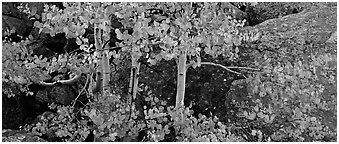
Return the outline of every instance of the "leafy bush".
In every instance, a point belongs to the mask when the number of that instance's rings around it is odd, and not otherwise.
[[[222,141],[245,141],[240,137],[235,135],[230,132],[231,127],[227,126],[219,121],[217,117],[207,117],[201,114],[197,118],[192,116],[193,112],[189,107],[177,110],[172,107],[166,107],[166,102],[158,100],[154,96],[155,104],[150,108],[144,107],[145,119],[138,119],[135,112],[130,113],[130,107],[122,106],[115,110],[117,111],[112,111],[112,101],[117,101],[117,96],[111,96],[111,98],[100,100],[90,104],[92,106],[75,111],[72,107],[66,106],[60,106],[52,105],[51,108],[57,109],[57,113],[48,112],[40,116],[39,121],[37,123],[27,126],[26,129],[37,135],[43,136],[51,141],[84,141],[91,132],[94,134],[94,141],[162,141],[171,139],[171,141],[184,141],[188,142],[209,141],[213,142]],[[146,132],[141,139],[137,138],[143,135],[142,131]],[[181,113],[184,113],[183,118],[181,118]]]

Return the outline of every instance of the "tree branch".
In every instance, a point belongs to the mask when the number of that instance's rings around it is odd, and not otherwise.
[[[207,65],[218,66],[228,71],[239,75],[244,75],[240,73],[229,69],[229,68],[220,64],[218,64],[210,62],[203,62],[199,63],[202,65]]]
[[[251,70],[260,71],[260,69],[258,69],[247,67],[240,67],[234,66],[230,66],[226,68],[231,69],[246,69]]]
[[[227,67],[220,64],[218,64],[211,62],[201,62],[200,65],[210,65],[222,67],[224,69],[225,69],[230,72],[240,75],[244,76],[245,78],[247,77],[242,74],[238,72],[231,70],[232,69],[244,69],[251,70],[260,71],[260,69],[253,68],[247,67],[243,67],[231,66]],[[187,64],[187,69],[191,66],[193,66],[193,63],[189,63],[191,64]]]
[[[65,80],[59,80],[55,82],[50,83],[41,81],[37,83],[43,86],[55,86],[59,84],[63,85],[66,84],[71,84],[75,82],[80,78],[82,73],[80,73],[78,74],[71,79]]]

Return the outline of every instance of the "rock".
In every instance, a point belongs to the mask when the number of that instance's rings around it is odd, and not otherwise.
[[[57,86],[55,87],[51,87],[43,89],[38,91],[35,97],[33,96],[27,96],[19,92],[14,95],[16,96],[8,98],[6,94],[2,94],[2,127],[8,129],[19,129],[19,127],[31,121],[28,119],[34,119],[35,116],[42,113],[48,109],[47,104],[53,102],[57,104],[66,105],[70,105],[75,98],[76,97],[75,93],[70,86]],[[5,89],[10,86],[3,82],[3,88]],[[11,90],[14,90],[16,88],[13,86],[11,86]]]
[[[2,14],[5,15],[11,15],[15,17],[21,18],[22,16],[18,9],[16,8],[14,3],[8,2],[3,2],[2,5]]]
[[[4,30],[8,29],[9,30],[15,30],[15,32],[21,36],[25,37],[29,35],[32,29],[33,23],[35,21],[33,21],[28,18],[32,17],[20,11],[17,7],[21,3],[11,2],[6,2],[2,3],[2,20],[3,36],[7,35],[4,31]],[[40,17],[44,9],[44,5],[47,4],[51,5],[55,5],[58,7],[63,8],[63,6],[61,2],[43,2],[27,3],[23,2],[23,5],[27,4],[30,10],[35,10],[35,15],[39,15],[37,19],[40,19]]]
[[[26,22],[22,20],[12,17],[6,16],[3,15],[2,18],[3,30],[3,35],[7,35],[4,31],[8,30],[8,32],[13,31],[13,33],[15,32],[22,36],[26,33],[29,28],[26,24]]]
[[[21,12],[16,8],[16,4],[14,3],[3,3],[2,8],[3,8],[2,15],[2,27],[3,31],[2,32],[3,36],[9,35],[4,31],[8,30],[11,31],[11,30],[15,32],[21,36],[27,36],[29,33],[31,29],[32,23],[28,18],[27,15]]]
[[[331,36],[326,42],[327,43],[332,43],[336,44],[337,42],[337,31],[336,31],[334,32],[333,32]]]
[[[258,48],[263,48],[271,50],[277,50],[280,48],[277,46],[286,40],[292,38],[290,37],[295,37],[296,40],[313,42],[316,43],[325,43],[331,36],[336,30],[336,7],[320,7],[319,9],[314,11],[312,10],[306,10],[300,13],[296,14],[288,15],[280,18],[272,19],[266,21],[260,24],[253,27],[246,27],[242,30],[248,31],[254,33],[258,33],[258,32],[262,33],[261,37],[255,45],[251,45]],[[269,44],[273,44],[269,46],[263,46]]]
[[[231,12],[231,16],[237,20],[242,20],[247,19],[245,20],[249,21],[247,20],[248,16],[247,12],[244,12],[242,11],[238,8],[231,4],[232,3],[226,2],[228,3],[221,3],[224,5],[223,9],[224,7],[227,11]]]
[[[11,85],[7,84],[9,83],[3,82],[3,87],[2,92],[3,90],[2,99],[2,128],[7,129],[17,129],[24,124],[26,118],[29,117],[32,112],[33,107],[32,104],[34,100],[35,99],[31,96],[26,96],[26,95],[19,92],[18,87],[14,84],[15,85]],[[13,92],[14,92],[15,96],[13,97],[8,97],[8,95],[3,92],[7,90],[5,89],[8,89]]]
[[[44,45],[41,43],[36,43],[35,45],[31,45],[30,47],[33,51],[33,54],[38,56],[42,55],[44,57],[48,58],[56,55],[56,52],[55,52],[48,48]]]
[[[24,110],[21,106],[19,101],[12,97],[13,98],[8,98],[7,96],[3,96],[2,99],[2,127],[8,129],[8,128],[13,129],[19,129],[19,127],[23,124],[24,120]]]
[[[252,26],[256,25],[265,21],[269,19],[279,18],[287,15],[299,13],[299,12],[316,8],[323,6],[336,6],[336,3],[332,2],[324,3],[326,2],[259,2],[255,5],[246,5],[245,13],[246,11],[249,15],[248,17],[249,19],[249,25]]]
[[[75,98],[76,97],[75,94],[71,88],[72,87],[66,86],[56,86],[54,87],[47,87],[44,89],[37,92],[36,96],[36,100],[41,103],[53,103],[53,102],[58,104],[67,105],[71,104],[72,102]]]
[[[249,89],[254,92],[247,92],[253,101],[259,99],[261,104],[272,104],[272,107],[277,114],[281,115],[293,117],[297,115],[293,111],[304,106],[311,105],[303,110],[307,112],[302,112],[303,118],[308,117],[316,117],[317,122],[323,127],[327,127],[328,130],[320,129],[323,137],[331,136],[336,134],[337,121],[336,110],[337,105],[336,98],[336,69],[337,45],[336,41],[337,25],[337,7],[332,5],[320,5],[305,9],[299,13],[287,15],[279,18],[270,19],[252,27],[246,27],[242,29],[251,33],[260,33],[261,35],[258,40],[244,44],[249,51],[252,56],[252,60],[246,60],[253,63],[251,67],[263,69],[264,70],[247,81]],[[295,137],[288,135],[292,133],[285,131],[294,131],[294,128],[288,130],[288,125],[279,130],[285,132],[282,137],[291,138],[292,141]],[[303,128],[297,127],[296,129],[305,131],[300,135],[307,135],[312,129],[307,127]],[[316,139],[321,139],[322,137],[315,138],[312,136],[303,136],[305,141],[312,141]],[[273,129],[274,126],[265,128],[264,132],[268,129]],[[279,123],[284,119],[276,118]],[[324,106],[318,106],[320,102]],[[301,74],[306,73],[305,77]],[[283,71],[278,70],[280,67]],[[307,122],[306,119],[301,121]],[[322,90],[317,90],[321,87]]]

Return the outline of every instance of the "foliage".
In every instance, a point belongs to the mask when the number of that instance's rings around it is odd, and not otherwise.
[[[39,56],[33,54],[33,50],[36,46],[33,41],[25,40],[18,43],[13,42],[3,41],[3,46],[2,50],[3,54],[3,81],[10,83],[19,87],[21,92],[33,95],[33,93],[29,91],[28,86],[34,83],[38,83],[44,81],[48,81],[52,80],[51,73],[55,72],[66,73],[66,72],[73,73],[77,73],[78,71],[87,72],[92,70],[90,69],[86,68],[94,64],[88,64],[88,61],[92,61],[90,54],[85,54],[82,56],[77,56],[75,55],[69,56],[66,54],[61,54],[55,57],[46,58],[41,55]],[[13,90],[7,90],[4,92],[10,96],[15,96],[10,92]]]
[[[31,56],[32,51],[25,46],[30,42],[28,41],[24,41],[17,43],[12,43],[5,40],[4,42],[3,40],[3,46],[2,51],[3,55],[2,59],[3,63],[3,70],[2,74],[3,80],[4,82],[13,83],[13,85],[18,84],[19,87],[20,85],[20,91],[24,92],[28,92],[28,87],[25,87],[32,83],[31,80],[38,77],[40,79],[47,79],[46,75],[43,70],[39,68],[35,65],[30,65],[26,66],[30,60],[31,61],[35,61],[39,63],[46,61],[46,59],[42,59],[42,57],[38,58],[36,55],[35,57]],[[14,96],[10,89],[7,91],[3,91],[10,96]],[[32,69],[29,72],[28,69]]]
[[[335,71],[336,55],[333,50],[327,49],[325,45],[310,43],[305,43],[306,50],[299,50],[297,47],[292,49],[284,50],[278,52],[266,51],[262,54],[256,54],[256,60],[254,64],[261,68],[262,72],[253,75],[244,81],[248,86],[249,96],[254,104],[248,105],[251,109],[243,110],[242,116],[260,123],[261,126],[270,125],[267,128],[261,127],[263,134],[275,141],[320,141],[333,138],[336,134],[334,128],[336,124],[328,115],[336,116],[336,93],[328,93],[327,91],[336,87],[335,77],[336,77]],[[310,45],[314,46],[312,48],[308,47]],[[321,114],[328,113],[325,115]]]
[[[42,136],[55,141],[82,141],[88,136],[90,132],[94,132],[94,141],[138,141],[137,138],[141,131],[148,131],[141,141],[163,141],[166,139],[171,139],[175,141],[189,141],[193,142],[204,141],[209,141],[213,142],[222,141],[243,141],[242,137],[236,136],[229,131],[230,128],[221,122],[215,117],[208,118],[200,113],[198,118],[192,116],[193,112],[189,107],[184,109],[176,110],[171,106],[166,108],[166,102],[153,97],[154,102],[151,108],[145,106],[144,109],[145,119],[141,120],[138,120],[135,113],[129,113],[129,107],[123,104],[116,111],[112,111],[112,101],[119,101],[119,96],[112,95],[110,99],[102,99],[92,103],[90,107],[75,112],[73,108],[68,106],[60,106],[52,105],[51,108],[57,108],[57,113],[56,114],[49,112],[42,115],[37,123],[25,127],[34,134]],[[184,113],[184,119],[180,119],[180,113]],[[171,135],[174,131],[175,135]]]
[[[101,53],[102,49],[98,49],[98,45],[91,44],[86,36],[86,31],[98,27],[103,33],[100,38],[95,34],[95,39],[101,39],[101,46],[112,37],[108,34],[113,30],[120,42],[114,48],[121,47],[124,53],[109,51],[108,56],[113,62],[109,66],[116,69],[115,73],[110,72],[111,78],[116,85],[123,85],[125,90],[127,86],[128,69],[136,63],[144,62],[144,66],[136,76],[140,78],[141,84],[137,84],[140,102],[136,105],[137,101],[127,101],[123,100],[128,94],[122,93],[120,88],[104,95],[99,93],[95,98],[89,93],[90,101],[85,107],[77,109],[72,106],[61,106],[51,105],[51,109],[57,113],[44,113],[37,122],[27,126],[27,130],[53,141],[85,141],[90,135],[94,135],[93,141],[178,141],[182,142],[211,141],[322,141],[326,139],[334,140],[336,135],[336,124],[330,116],[336,117],[336,93],[327,93],[328,89],[336,89],[336,58],[332,49],[326,49],[320,44],[309,43],[301,40],[302,46],[293,48],[280,47],[276,48],[277,44],[270,41],[258,45],[259,52],[255,50],[248,50],[244,43],[254,44],[261,37],[261,33],[257,31],[252,33],[239,31],[245,22],[234,21],[221,3],[145,3],[64,3],[65,9],[59,9],[54,6],[46,6],[41,21],[37,21],[33,24],[42,33],[47,33],[53,36],[63,32],[67,38],[75,38],[83,53],[63,54],[53,57],[36,56],[31,52],[34,47],[33,42],[27,40],[17,43],[3,41],[3,81],[10,84],[19,85],[21,92],[28,92],[27,86],[35,82],[50,80],[49,74],[55,71],[68,71],[89,74],[97,72],[100,67]],[[209,68],[191,69],[188,73],[187,83],[183,82],[183,88],[193,88],[187,91],[190,99],[185,101],[186,106],[173,108],[175,101],[169,97],[174,96],[175,82],[175,66],[179,67],[184,64],[182,73],[178,72],[178,76],[185,74],[188,67],[200,67],[202,60],[222,64],[251,66],[260,69],[260,72],[250,73],[248,77],[227,73],[217,68]],[[120,28],[112,28],[111,18],[116,18],[124,26]],[[254,57],[254,62],[248,61],[244,58],[246,54]],[[94,86],[93,76],[86,91],[90,92],[90,88]],[[13,91],[7,89],[3,91],[10,96],[14,95]],[[282,40],[291,43],[295,40]],[[106,50],[111,49],[107,47],[100,47]],[[169,93],[161,91],[166,88]],[[156,72],[157,68],[164,72]],[[201,111],[208,111],[201,115]],[[138,110],[141,105],[142,111]],[[199,112],[196,107],[201,108]]]
[[[194,68],[201,65],[201,59],[200,55],[202,51],[214,57],[221,55],[231,60],[236,59],[239,51],[236,47],[243,41],[255,40],[259,35],[251,36],[248,38],[244,35],[238,34],[237,27],[241,27],[244,23],[233,21],[227,12],[223,11],[223,5],[220,6],[213,3],[183,3],[175,7],[172,3],[156,3],[150,6],[154,9],[160,9],[159,15],[154,15],[158,18],[149,18],[149,13],[141,13],[135,24],[135,26],[131,35],[127,33],[122,34],[119,30],[116,30],[117,38],[122,39],[128,43],[124,43],[120,46],[130,46],[139,40],[139,44],[132,49],[135,49],[132,55],[132,64],[133,62],[133,55],[139,58],[142,51],[146,56],[147,62],[153,65],[162,60],[174,60],[177,62],[178,70],[177,94],[176,105],[183,105],[183,99],[185,88],[186,68],[192,65]],[[211,7],[220,11],[209,11],[210,7]],[[205,15],[213,15],[212,19],[210,19]],[[131,25],[129,22],[123,25]],[[145,31],[148,33],[141,33],[141,31]]]
[[[46,112],[37,119],[39,120],[35,123],[30,125],[26,125],[25,128],[26,131],[29,131],[36,135],[41,136],[49,140],[58,141],[83,141],[87,137],[90,132],[90,128],[88,124],[88,120],[78,116],[80,111],[76,112],[74,112],[74,108],[70,106],[59,106],[52,104],[50,109],[57,109],[57,113],[47,112]]]

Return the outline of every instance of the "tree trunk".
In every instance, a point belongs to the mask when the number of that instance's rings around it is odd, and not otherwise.
[[[128,103],[129,104],[132,104],[132,100],[134,102],[135,106],[135,107],[133,106],[131,105],[132,109],[134,107],[139,113],[138,117],[139,116],[142,116],[142,113],[143,109],[141,105],[140,99],[137,99],[138,85],[139,76],[140,66],[140,62],[138,61],[139,57],[139,56],[135,54],[138,53],[138,50],[137,50],[131,54],[132,56],[132,63],[130,79],[129,86]]]
[[[103,69],[101,61],[102,57],[101,44],[101,33],[97,23],[95,23],[94,26],[94,37],[96,50],[99,63],[98,61],[97,66],[98,64],[96,71],[96,83],[93,89],[93,93],[96,94],[101,91],[102,91],[103,83]]]
[[[177,82],[177,89],[176,102],[176,106],[174,107],[179,108],[184,106],[185,84],[186,78],[186,70],[187,52],[187,48],[186,48],[180,53],[179,57],[178,62],[177,66],[178,64]]]
[[[110,68],[108,56],[108,50],[105,50],[103,53],[102,58],[103,74],[103,93],[104,95],[109,94],[111,93],[110,84]]]

